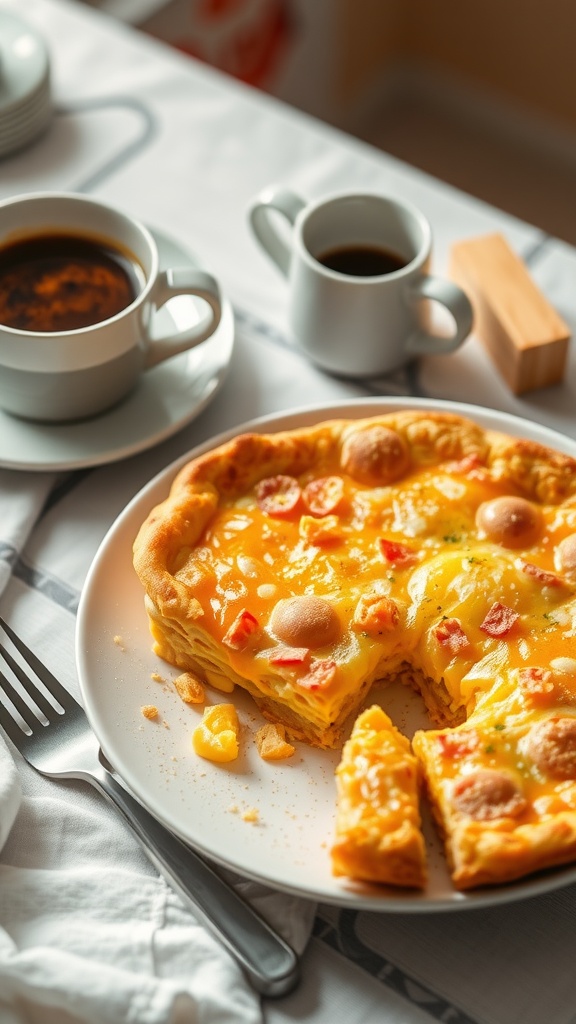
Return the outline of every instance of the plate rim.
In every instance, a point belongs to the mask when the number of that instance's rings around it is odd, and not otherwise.
[[[166,492],[179,469],[189,461],[247,431],[278,431],[302,425],[307,418],[309,423],[328,418],[359,418],[396,410],[414,408],[452,412],[465,416],[497,421],[490,428],[528,436],[539,435],[538,440],[576,457],[576,440],[546,425],[532,422],[523,417],[487,407],[441,399],[389,396],[382,396],[306,405],[262,415],[234,426],[206,440],[172,461],[154,475],[132,498],[108,529],[90,565],[82,591],[76,620],[75,651],[81,698],[98,739],[106,749],[106,739],[94,727],[93,695],[83,672],[84,622],[94,580],[116,534],[159,487],[166,485]],[[346,890],[334,892],[306,889],[263,876],[262,872],[239,869],[233,861],[214,854],[184,832],[178,831],[183,840],[222,867],[282,892],[328,905],[379,912],[424,913],[477,909],[532,898],[576,882],[576,865],[566,865],[503,885],[462,892],[455,889],[445,897],[428,898],[425,891],[411,893],[401,890],[374,894],[374,887],[366,886],[364,892]],[[146,804],[146,794],[132,785],[138,797],[165,826],[174,829],[174,823],[163,819],[156,808]]]

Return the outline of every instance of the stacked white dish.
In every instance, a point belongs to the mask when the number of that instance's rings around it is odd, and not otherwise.
[[[36,139],[48,126],[53,113],[50,78],[50,60],[44,40],[32,27],[18,17],[0,10],[0,159],[24,147]]]

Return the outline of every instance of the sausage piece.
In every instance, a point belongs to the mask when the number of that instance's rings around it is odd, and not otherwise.
[[[538,540],[543,528],[543,517],[540,509],[531,502],[523,498],[510,495],[499,497],[483,503],[479,506],[476,516],[476,524],[481,536],[508,548],[526,548],[531,546]]]
[[[546,774],[558,779],[576,779],[576,717],[565,716],[561,717],[554,716],[546,719],[532,726],[526,736],[522,745],[524,752],[540,770]]]
[[[340,621],[332,605],[326,600],[320,597],[303,595],[280,600],[273,609],[270,621],[270,629],[281,641],[294,647],[315,649],[333,643],[339,638],[341,631]]]
[[[516,781],[510,775],[491,769],[484,769],[460,778],[454,786],[453,797],[457,811],[476,820],[486,821],[502,817],[515,816],[521,813],[526,806],[526,801]]]
[[[389,428],[377,424],[365,428],[354,430],[344,441],[341,454],[341,466],[352,477],[359,482],[371,486],[386,486],[404,475],[409,466],[410,459],[407,445],[401,435]]]

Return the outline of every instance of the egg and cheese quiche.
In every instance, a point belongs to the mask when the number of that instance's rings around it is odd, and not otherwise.
[[[532,441],[510,437],[448,413],[407,410],[360,420],[335,420],[278,434],[244,434],[191,461],[179,472],[165,501],[150,512],[134,543],[134,565],[143,585],[155,648],[159,656],[228,694],[237,684],[250,692],[265,718],[284,726],[289,737],[323,747],[338,746],[365,705],[374,680],[400,679],[421,692],[433,727],[414,736],[412,746],[444,843],[456,888],[510,880],[541,868],[576,860],[576,460]],[[414,867],[417,802],[412,769],[401,776],[412,755],[389,726],[360,719],[345,751],[339,775],[338,828],[333,850],[334,870],[357,878],[423,885],[423,859]],[[384,838],[398,832],[402,815],[408,823],[404,873],[395,870],[401,846]],[[375,786],[362,785],[362,774],[380,776]]]

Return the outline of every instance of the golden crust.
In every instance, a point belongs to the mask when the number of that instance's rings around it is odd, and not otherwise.
[[[509,437],[452,414],[406,410],[364,420],[334,420],[272,435],[244,434],[188,463],[176,476],[167,498],[149,513],[134,543],[134,566],[143,585],[157,654],[227,693],[237,684],[250,691],[265,718],[285,727],[290,737],[321,746],[336,746],[349,716],[361,708],[374,679],[403,676],[421,692],[438,731],[421,732],[413,740],[456,884],[460,888],[507,880],[576,858],[576,780],[551,781],[528,757],[518,728],[559,713],[576,715],[576,584],[569,557],[576,533],[576,460],[531,441]],[[315,633],[306,611],[306,601],[331,610]],[[385,878],[366,853],[367,872],[356,877]],[[453,737],[476,736],[458,749]],[[508,747],[493,741],[503,727]],[[292,606],[304,612],[290,617],[280,613]],[[345,870],[339,853],[335,853],[335,871]],[[347,849],[347,864],[354,865],[354,851]],[[478,783],[464,776],[479,772]]]
[[[465,890],[474,887],[513,881],[535,872],[569,863],[576,858],[576,812],[564,811],[547,820],[518,826],[510,832],[494,829],[479,828],[469,823],[460,825],[455,831],[451,847],[455,852],[452,881],[458,889]]]

